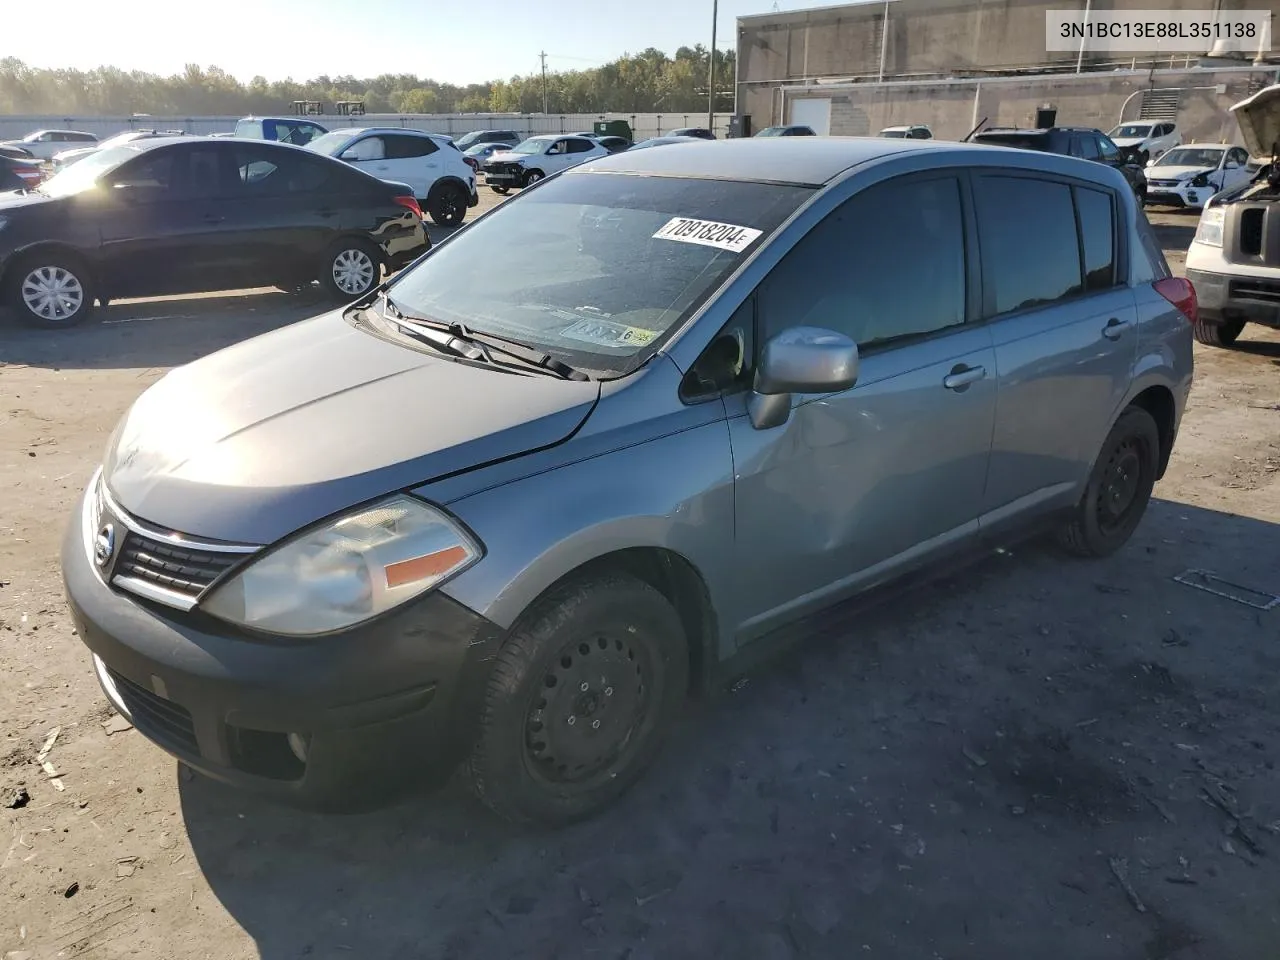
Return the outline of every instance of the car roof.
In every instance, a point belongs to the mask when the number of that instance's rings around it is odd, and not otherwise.
[[[389,133],[394,134],[402,134],[435,137],[442,137],[446,139],[453,139],[444,135],[416,129],[396,127],[375,127],[345,128],[339,128],[328,132],[333,133],[348,133],[352,136]]]

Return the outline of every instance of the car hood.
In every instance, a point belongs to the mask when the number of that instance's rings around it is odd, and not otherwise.
[[[582,424],[598,397],[598,383],[519,375],[474,367],[392,343],[353,326],[337,311],[243,342],[171,371],[143,394],[119,424],[108,444],[103,470],[109,491],[123,509],[152,524],[196,537],[253,544],[271,543],[306,525],[375,497],[562,442]]]
[[[532,156],[537,156],[537,154],[531,154],[517,153],[508,150],[506,151],[497,151],[490,155],[488,161],[505,162],[522,162]]]
[[[1129,148],[1139,146],[1151,138],[1149,135],[1144,137],[1131,137],[1111,138],[1113,143],[1118,147],[1123,148]]]
[[[1171,165],[1156,165],[1145,167],[1145,173],[1148,179],[1171,180],[1179,181],[1191,178],[1203,173],[1212,173],[1216,167]]]
[[[99,147],[88,147],[86,148],[79,148],[62,151],[53,156],[54,161],[65,161],[86,156],[97,151]]]
[[[1230,109],[1236,120],[1241,134],[1242,144],[1252,157],[1272,158],[1276,153],[1280,153],[1280,83],[1268,87],[1234,105]]]

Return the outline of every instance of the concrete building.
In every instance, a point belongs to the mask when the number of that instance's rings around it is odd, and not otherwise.
[[[1274,21],[1280,0],[1036,0],[872,0],[866,3],[738,18],[736,108],[754,131],[774,123],[809,123],[821,134],[872,135],[887,125],[928,123],[938,138],[960,138],[985,117],[990,125],[1031,125],[1038,107],[1057,108],[1057,123],[1110,128],[1123,119],[1176,119],[1184,129],[1184,139],[1225,140],[1236,133],[1226,108],[1261,87],[1279,80],[1280,52],[1263,50],[1231,55],[1212,48],[1197,54],[1118,56],[1087,51],[1049,52],[1045,50],[1045,17],[1048,10],[1198,10],[1211,20],[1217,10],[1270,9]]]

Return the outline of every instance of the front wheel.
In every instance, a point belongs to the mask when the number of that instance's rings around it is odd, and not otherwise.
[[[8,299],[22,321],[29,326],[51,329],[67,328],[81,323],[92,311],[94,296],[92,279],[87,268],[74,257],[56,252],[28,256],[14,265]]]
[[[523,185],[526,187],[531,187],[543,179],[544,179],[545,175],[541,170],[531,170],[525,176]]]
[[[1219,347],[1228,347],[1234,343],[1244,328],[1246,321],[1236,320],[1216,323],[1201,319],[1197,319],[1193,325],[1193,334],[1196,341],[1202,344]]]
[[[498,652],[481,713],[480,730],[467,766],[476,796],[499,814],[514,821],[561,825],[593,816],[614,802],[650,765],[678,712],[687,690],[689,657],[682,622],[669,602],[653,587],[628,575],[608,574],[574,582],[553,591],[535,605]]]
[[[1151,414],[1139,407],[1131,406],[1122,412],[1103,444],[1073,516],[1059,534],[1060,543],[1072,554],[1087,557],[1104,557],[1113,553],[1127,542],[1138,525],[1148,505],[1159,467],[1160,445],[1158,428]]]
[[[448,183],[438,189],[429,200],[429,210],[431,218],[437,225],[445,227],[455,227],[461,225],[466,215],[468,197],[466,191],[458,184]]]
[[[356,238],[339,241],[330,248],[323,261],[320,276],[321,283],[335,300],[342,303],[349,303],[365,295],[380,281],[381,267],[380,257],[376,248],[368,241]]]
[[[505,195],[509,193],[510,187],[503,185],[490,185],[491,189],[496,193],[500,195]]]

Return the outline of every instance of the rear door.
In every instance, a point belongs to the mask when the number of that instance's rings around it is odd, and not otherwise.
[[[984,497],[983,528],[996,532],[1033,514],[1072,505],[1129,387],[1136,355],[1135,305],[1132,291],[1123,283],[1120,200],[1110,189],[1048,176],[1003,172],[975,175],[973,181],[983,268],[983,311],[993,335],[998,375],[998,392],[990,471]]]
[[[572,142],[581,142],[574,138],[561,138],[553,143],[536,163],[543,168],[545,174],[550,174],[562,170],[575,163],[570,154]]]
[[[385,159],[379,169],[380,178],[408,184],[413,190],[416,198],[425,199],[439,174],[440,161],[438,145],[429,137],[410,134],[384,134],[380,138],[384,146]]]

